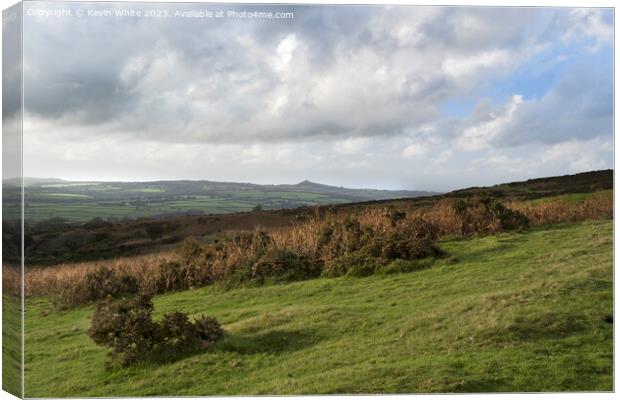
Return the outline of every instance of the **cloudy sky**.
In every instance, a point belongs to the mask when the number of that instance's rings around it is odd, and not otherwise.
[[[442,190],[613,167],[613,14],[611,9],[342,6],[238,6],[159,4],[156,8],[167,13],[168,18],[88,17],[88,11],[148,10],[154,7],[144,3],[126,4],[27,3],[24,24],[25,136],[24,171],[27,176],[88,180],[204,179],[264,183],[294,183],[304,179],[349,187]],[[292,19],[190,18],[174,16],[177,11],[220,11],[294,12]],[[54,17],[58,9],[72,9],[72,16]]]

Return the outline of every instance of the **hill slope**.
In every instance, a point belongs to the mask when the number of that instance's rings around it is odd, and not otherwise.
[[[533,230],[523,234],[508,234],[442,242],[440,246],[452,256],[429,269],[412,273],[362,278],[321,279],[276,286],[226,291],[212,287],[155,297],[156,317],[173,310],[218,317],[229,335],[209,351],[187,355],[169,363],[139,365],[121,370],[105,370],[106,350],[95,346],[86,335],[93,307],[48,314],[50,304],[43,300],[28,299],[26,311],[26,397],[339,393],[377,393],[612,390],[613,355],[612,326],[604,319],[613,313],[613,221],[598,221]]]

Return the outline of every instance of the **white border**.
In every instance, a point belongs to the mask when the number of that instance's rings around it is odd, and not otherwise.
[[[614,8],[614,21],[615,19],[615,1],[611,0],[563,0],[505,0],[501,2],[489,0],[456,0],[440,1],[428,0],[424,1],[406,0],[378,0],[374,1],[362,0],[335,0],[331,1],[321,0],[304,1],[300,0],[289,0],[285,1],[277,0],[262,1],[258,0],[246,0],[244,1],[227,1],[221,3],[256,3],[285,4],[366,4],[393,5],[427,5],[438,6],[445,5],[468,6],[501,6],[524,7],[610,7]],[[614,393],[555,393],[551,394],[529,393],[513,394],[429,395],[377,395],[372,398],[383,399],[395,398],[404,399],[425,399],[423,400],[450,398],[476,398],[480,397],[491,400],[508,398],[513,399],[536,399],[534,398],[580,400],[586,397],[590,399],[610,399],[616,397]],[[618,249],[620,233],[618,229],[618,220],[614,211],[614,296],[616,285],[619,280],[620,273],[615,267],[615,255]],[[614,50],[614,137],[615,139],[616,115],[618,100],[618,93],[615,89],[615,78],[617,66],[616,54]],[[361,399],[369,396],[303,396],[310,399]],[[0,391],[0,400],[15,399],[15,397],[5,392]],[[17,3],[17,1],[3,2],[2,6],[3,10]],[[616,211],[620,205],[620,199],[616,196],[614,190],[614,206]],[[618,388],[620,380],[614,369],[614,388]],[[614,329],[614,348],[619,339],[618,330]],[[173,0],[166,0],[170,3],[187,3],[193,1]],[[614,140],[614,154],[619,150],[620,144]],[[253,400],[257,397],[233,397],[242,400]],[[212,399],[228,399],[232,397],[208,397]],[[614,311],[618,303],[618,299],[614,297]],[[134,0],[130,2],[141,2],[148,3],[148,0]],[[292,396],[274,397],[269,398],[296,398]],[[83,2],[80,0],[62,0],[68,2]],[[174,399],[171,397],[159,397],[159,399]],[[616,33],[614,33],[614,44],[616,41]],[[615,350],[614,352],[614,367],[615,365]],[[614,157],[614,171],[616,166]],[[0,47],[1,45],[1,32],[0,34]]]

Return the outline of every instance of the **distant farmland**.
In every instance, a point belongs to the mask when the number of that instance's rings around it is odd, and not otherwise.
[[[82,222],[97,218],[133,218],[180,215],[224,214],[250,211],[260,209],[268,210],[296,208],[302,206],[349,203],[353,202],[417,197],[436,193],[417,191],[396,191],[361,189],[349,189],[318,184],[307,181],[294,185],[262,185],[239,183],[200,181],[117,182],[74,182],[55,180],[39,180],[27,179],[25,191],[25,218],[34,221],[59,218],[77,222]],[[19,187],[14,182],[4,181],[5,204],[19,199]],[[16,218],[15,211],[19,207],[5,207],[4,218]]]

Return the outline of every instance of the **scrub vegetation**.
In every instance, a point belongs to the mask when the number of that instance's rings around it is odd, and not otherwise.
[[[596,178],[591,184],[575,179],[586,190],[569,193],[556,183],[567,181],[562,177],[527,183],[457,191],[429,200],[398,200],[296,210],[275,224],[269,224],[269,211],[250,212],[252,224],[205,235],[187,235],[177,246],[153,246],[153,253],[26,267],[25,284],[26,397],[265,394],[462,392],[613,390],[613,190]],[[8,264],[3,266],[5,306],[18,294],[19,278]],[[538,195],[514,195],[538,190]]]

